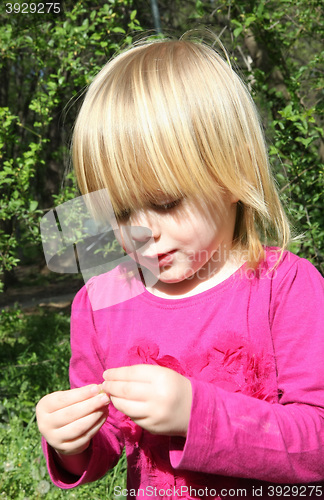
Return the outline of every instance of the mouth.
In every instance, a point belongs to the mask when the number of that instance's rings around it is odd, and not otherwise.
[[[173,250],[171,251],[166,253],[160,254],[158,254],[158,257],[159,267],[161,267],[172,263],[174,254],[176,251],[177,250]]]
[[[172,262],[174,253],[177,251],[175,250],[170,251],[165,253],[160,253],[156,255],[150,256],[144,256],[146,259],[151,260],[158,260],[159,267],[161,267],[167,264]]]

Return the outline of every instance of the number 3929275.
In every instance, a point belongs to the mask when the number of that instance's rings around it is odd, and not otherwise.
[[[56,14],[60,13],[61,9],[60,3],[50,3],[45,3],[6,3],[6,13],[11,14],[30,14],[28,13],[36,14],[34,13],[41,14],[52,13]]]

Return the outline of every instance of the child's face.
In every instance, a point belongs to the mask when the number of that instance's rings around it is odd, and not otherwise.
[[[137,250],[141,255],[141,264],[156,273],[156,262],[158,258],[158,282],[170,285],[188,280],[196,283],[207,280],[221,269],[229,258],[229,254],[232,244],[236,213],[236,201],[227,194],[220,198],[217,206],[207,205],[206,203],[191,201],[187,199],[177,200],[161,199],[161,203],[137,211],[129,215],[127,225],[148,227],[152,233],[152,237],[147,239],[147,245],[143,239],[143,235],[133,236]],[[121,229],[125,223],[121,221]]]

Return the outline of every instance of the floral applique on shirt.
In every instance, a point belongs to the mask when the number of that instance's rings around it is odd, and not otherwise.
[[[138,364],[148,364],[157,365],[169,368],[186,377],[194,377],[203,381],[213,383],[219,387],[232,392],[237,392],[270,402],[275,402],[277,398],[277,388],[271,377],[274,371],[274,363],[272,358],[256,352],[252,345],[247,346],[245,341],[234,334],[226,336],[226,346],[219,345],[212,347],[210,351],[197,355],[187,355],[185,359],[178,360],[170,355],[160,355],[160,349],[156,343],[138,340],[138,346],[134,346],[129,350],[127,362],[129,365]],[[212,488],[213,477],[207,474],[196,473],[192,471],[175,471],[170,464],[169,455],[169,437],[153,435],[143,430],[127,417],[123,415],[121,424],[126,441],[137,449],[138,454],[137,463],[138,469],[144,471],[148,479],[148,486],[155,486],[160,490],[167,490],[174,487],[187,486],[197,490],[210,483]]]

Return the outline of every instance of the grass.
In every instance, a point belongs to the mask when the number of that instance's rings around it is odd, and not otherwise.
[[[100,500],[113,499],[114,486],[126,487],[126,464],[124,456],[112,471],[99,481],[70,490],[62,490],[56,487],[50,482],[40,444],[40,437],[35,418],[35,405],[44,394],[58,390],[68,389],[68,365],[70,356],[69,337],[69,311],[51,311],[40,308],[31,313],[25,315],[18,309],[2,310],[0,318],[0,368],[1,372],[0,395],[0,499],[16,500],[47,499],[85,499]]]

